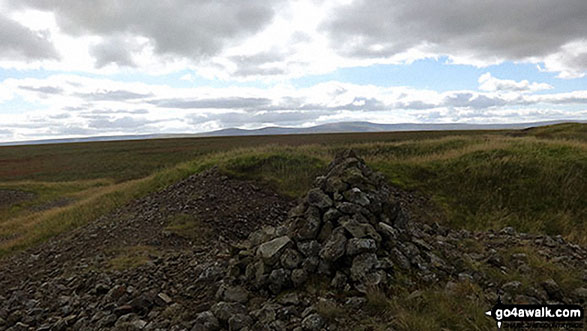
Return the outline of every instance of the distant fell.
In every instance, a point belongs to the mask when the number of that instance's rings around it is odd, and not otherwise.
[[[101,136],[23,141],[0,142],[0,146],[27,145],[105,141],[115,141],[194,137],[246,136],[279,135],[306,134],[335,133],[385,132],[418,131],[476,130],[518,130],[551,126],[563,124],[575,125],[579,123],[587,123],[587,121],[559,120],[555,121],[529,122],[525,123],[490,124],[444,123],[429,124],[415,123],[384,124],[361,121],[329,123],[310,127],[286,127],[272,126],[255,129],[248,129],[230,128],[201,133],[185,133],[129,135]]]

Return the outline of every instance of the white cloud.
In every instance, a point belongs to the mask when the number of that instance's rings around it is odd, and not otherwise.
[[[531,83],[526,80],[524,80],[517,82],[513,80],[505,80],[496,78],[491,75],[491,73],[487,72],[479,77],[478,81],[479,83],[479,89],[485,91],[512,91],[525,92],[545,90],[552,89],[553,87],[546,83],[539,83],[535,82]]]
[[[554,119],[587,119],[587,90],[559,93],[540,93],[519,87],[520,82],[506,83],[507,89],[496,89],[489,91],[462,90],[441,92],[403,87],[381,87],[370,85],[361,85],[332,81],[304,88],[281,85],[268,88],[235,87],[213,88],[209,87],[175,88],[168,86],[83,77],[76,75],[55,75],[40,79],[6,79],[0,83],[0,90],[13,97],[18,97],[37,108],[16,114],[0,114],[1,129],[0,140],[11,140],[92,135],[198,132],[229,127],[254,128],[273,125],[288,126],[306,126],[334,121],[363,120],[386,123],[413,122],[517,122]]]

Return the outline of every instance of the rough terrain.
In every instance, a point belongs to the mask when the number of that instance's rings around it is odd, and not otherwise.
[[[381,175],[372,171],[351,151],[336,157],[323,177],[317,177],[314,188],[296,204],[255,183],[231,179],[213,170],[189,178],[107,215],[84,227],[0,262],[0,330],[260,330],[332,330],[360,328],[368,293],[378,291],[383,293],[397,282],[400,274],[408,278],[401,281],[453,290],[461,283],[471,283],[480,287],[489,307],[500,294],[505,302],[585,303],[587,299],[587,249],[555,237],[517,233],[512,227],[488,232],[457,231],[419,218],[421,211],[411,210],[420,198],[388,186]],[[575,275],[580,285],[565,286],[551,278],[532,285],[503,280],[499,275],[537,272],[530,252]],[[333,316],[325,314],[324,306],[346,312]]]

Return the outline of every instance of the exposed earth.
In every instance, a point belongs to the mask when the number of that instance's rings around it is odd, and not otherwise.
[[[284,197],[257,183],[229,178],[214,169],[193,176],[130,204],[83,227],[0,261],[0,330],[281,330],[359,329],[364,314],[365,294],[368,290],[393,285],[399,272],[410,276],[409,282],[438,286],[450,292],[464,282],[478,284],[489,307],[501,295],[503,300],[530,303],[587,303],[587,249],[556,237],[518,233],[511,228],[487,232],[456,231],[430,221],[431,214],[422,210],[430,204],[422,196],[389,187],[355,155],[346,153],[333,162],[326,177],[318,178],[314,189],[299,201]],[[577,275],[580,285],[569,287],[550,279],[531,285],[503,281],[493,273],[534,273],[531,257],[515,248],[534,252],[550,262]],[[333,317],[325,316],[317,307],[326,303],[333,307],[342,307],[350,313]],[[325,284],[324,291],[312,290],[310,284]]]

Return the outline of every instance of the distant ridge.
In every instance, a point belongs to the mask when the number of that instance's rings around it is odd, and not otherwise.
[[[352,122],[341,122],[324,124],[305,128],[279,127],[267,127],[249,130],[245,129],[231,128],[208,132],[194,134],[190,133],[164,134],[125,135],[54,139],[8,142],[0,143],[1,146],[29,145],[107,141],[135,140],[173,138],[192,137],[246,136],[268,135],[306,134],[329,133],[349,133],[372,132],[427,131],[456,130],[484,130],[523,129],[571,122],[580,123],[587,123],[587,121],[563,120],[549,121],[523,123],[501,124],[477,124],[455,123],[427,124],[406,123],[394,124],[382,124],[358,121]]]

